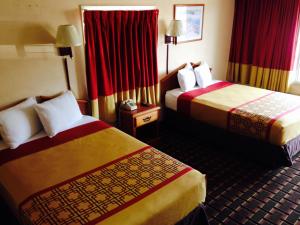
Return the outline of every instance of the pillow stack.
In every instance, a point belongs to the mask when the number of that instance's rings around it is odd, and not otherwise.
[[[0,112],[0,134],[3,140],[11,149],[15,149],[20,145],[24,143],[43,128],[49,137],[52,137],[58,133],[71,127],[76,122],[82,118],[82,115],[76,100],[71,91],[66,91],[61,95],[48,101],[38,104],[35,98],[31,97],[15,106]]]
[[[185,68],[179,70],[177,76],[179,85],[181,90],[184,92],[191,90],[196,86],[196,84],[201,88],[205,88],[210,85],[212,84],[212,76],[208,65],[205,61],[197,67],[193,69],[192,65],[189,63],[186,64]]]

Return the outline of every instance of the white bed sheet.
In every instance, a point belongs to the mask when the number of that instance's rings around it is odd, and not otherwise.
[[[96,118],[89,116],[83,115],[83,117],[78,121],[68,128],[69,129],[82,125],[88,123],[98,120]],[[33,136],[24,143],[31,141],[47,136],[44,130],[41,130],[41,131]],[[4,140],[0,140],[0,151],[8,148],[8,146],[2,141]]]
[[[184,93],[180,88],[175,88],[177,89],[173,89],[166,92],[165,99],[165,105],[166,107],[175,111],[177,111],[177,100],[180,95]],[[213,84],[220,82],[222,81],[218,80],[213,80],[212,83]],[[191,90],[200,89],[200,87],[196,86]]]

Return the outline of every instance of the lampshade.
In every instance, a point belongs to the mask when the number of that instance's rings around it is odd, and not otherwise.
[[[74,25],[60,25],[58,28],[56,38],[56,46],[59,47],[65,47],[80,46],[81,44],[81,40],[76,29]]]
[[[166,33],[166,35],[174,37],[177,37],[183,34],[183,25],[181,20],[172,20],[170,23]]]

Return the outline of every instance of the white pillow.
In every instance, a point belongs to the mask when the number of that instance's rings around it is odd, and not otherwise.
[[[197,83],[199,87],[204,88],[212,84],[212,76],[208,65],[205,61],[204,63],[201,63],[201,65],[195,68],[194,69],[195,74]]]
[[[187,63],[184,69],[179,70],[177,76],[179,85],[182,91],[188,91],[194,88],[196,84],[196,80],[195,75],[193,69],[193,67],[189,64],[191,63]]]
[[[69,128],[73,124],[82,118],[82,115],[80,111],[79,107],[75,98],[71,91],[66,91],[61,95],[57,97],[39,104],[35,105],[35,109],[38,114],[41,121],[43,125],[45,131],[49,137],[53,137],[58,133]]]
[[[37,114],[34,107],[37,103],[35,98],[31,97],[26,100],[15,106],[0,112],[0,132],[4,142],[12,149],[16,148],[43,128],[40,122]]]

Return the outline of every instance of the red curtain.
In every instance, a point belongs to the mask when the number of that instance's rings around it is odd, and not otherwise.
[[[93,106],[93,113],[96,117],[99,112],[101,118],[109,122],[113,122],[116,118],[116,106],[119,101],[131,98],[138,102],[157,103],[159,98],[157,59],[158,16],[158,10],[149,10],[145,11],[84,11],[84,21],[86,48],[86,61],[88,92]]]
[[[229,59],[228,80],[238,82],[280,91],[286,91],[288,83],[289,73],[292,69],[298,35],[300,0],[235,0],[235,12],[232,36],[230,55]]]

